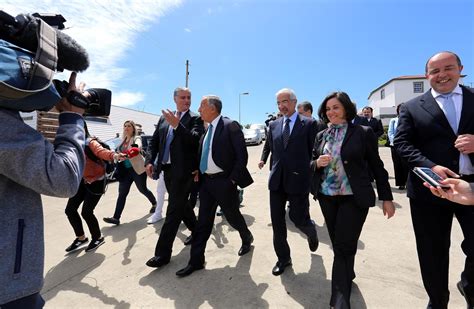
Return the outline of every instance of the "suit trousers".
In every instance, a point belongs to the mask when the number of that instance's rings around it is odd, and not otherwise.
[[[355,277],[354,264],[358,241],[365,221],[368,213],[368,208],[362,208],[356,205],[355,199],[353,195],[341,196],[329,196],[319,193],[318,198],[332,244],[334,254],[334,258],[332,270],[332,278],[331,283],[332,289],[330,305],[336,308],[350,308],[350,298],[352,282]]]
[[[282,187],[278,190],[270,190],[270,208],[273,233],[273,241],[274,249],[279,261],[283,263],[289,261],[291,257],[289,245],[287,241],[286,214],[286,203],[288,200],[290,204],[289,213],[289,217],[296,227],[308,237],[313,236],[315,237],[317,234],[314,222],[311,220],[309,212],[309,193],[299,194],[287,194]]]
[[[395,176],[395,185],[398,186],[406,186],[407,179],[408,177],[408,166],[406,162],[405,162],[397,152],[395,147],[391,147],[391,155],[393,163]]]
[[[238,231],[243,243],[250,243],[252,235],[239,209],[239,202],[237,186],[231,180],[224,176],[213,178],[203,175],[199,193],[200,203],[198,221],[195,232],[193,234],[193,239],[189,264],[198,267],[204,265],[205,261],[205,252],[206,244],[211,234],[215,217],[217,205],[221,207],[227,221],[232,227]]]
[[[447,308],[449,297],[448,283],[449,273],[449,256],[450,240],[453,217],[456,216],[463,232],[464,238],[461,244],[461,248],[466,256],[464,270],[461,275],[461,281],[464,287],[464,291],[474,303],[474,207],[464,206],[437,198],[430,203],[424,200],[410,199],[411,216],[415,234],[418,255],[423,283],[428,294],[433,308]]]
[[[155,252],[155,256],[160,256],[166,259],[171,258],[173,243],[180,225],[182,220],[191,232],[194,232],[197,220],[193,210],[187,203],[193,180],[191,173],[190,175],[185,177],[177,178],[172,177],[171,166],[167,167],[165,166],[163,170],[166,187],[168,191],[168,204],[165,221],[162,227],[159,238],[156,245]]]

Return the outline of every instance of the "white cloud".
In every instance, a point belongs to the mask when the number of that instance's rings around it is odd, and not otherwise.
[[[89,87],[108,88],[114,90],[117,81],[127,76],[128,70],[120,66],[120,61],[132,47],[138,34],[145,31],[161,17],[172,9],[180,6],[183,0],[137,1],[124,0],[118,1],[47,0],[39,1],[25,0],[3,0],[1,9],[14,16],[21,13],[58,13],[63,15],[67,21],[65,25],[67,29],[63,31],[72,37],[88,51],[90,62],[90,66],[86,72],[80,74],[78,79],[86,82]],[[58,78],[67,79],[66,74],[60,74]],[[125,88],[121,90],[126,92]]]
[[[184,31],[190,33],[192,32],[190,28],[185,28]]]
[[[141,102],[145,99],[145,95],[144,94],[139,92],[134,92],[120,91],[118,92],[114,92],[112,95],[112,104],[115,105],[124,107],[129,106],[131,106],[137,104]]]

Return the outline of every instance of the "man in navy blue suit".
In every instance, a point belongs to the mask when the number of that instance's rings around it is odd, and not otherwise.
[[[202,120],[210,124],[201,142],[199,153],[200,153],[199,176],[201,183],[199,193],[200,203],[198,221],[193,237],[189,263],[186,267],[178,271],[176,275],[180,277],[185,277],[197,270],[204,268],[205,260],[205,248],[212,231],[217,205],[220,206],[229,224],[239,232],[242,242],[238,255],[242,256],[250,251],[253,238],[239,209],[239,200],[237,186],[244,188],[254,182],[246,167],[248,160],[248,155],[242,130],[238,122],[229,119],[221,116],[222,103],[219,97],[212,95],[203,97],[199,110]]]
[[[443,177],[459,177],[468,182],[474,181],[474,102],[474,91],[458,83],[463,68],[460,58],[452,52],[441,52],[431,57],[426,64],[425,73],[432,88],[422,95],[409,101],[401,107],[394,145],[401,157],[407,161],[410,169],[414,167],[426,167]],[[410,200],[410,206],[422,278],[429,298],[429,308],[447,308],[449,297],[448,283],[449,273],[449,251],[452,222],[455,215],[461,227],[464,237],[461,247],[466,257],[464,268],[457,286],[470,308],[474,308],[474,208],[453,203],[431,193],[414,173],[410,172],[407,184],[407,194]]]
[[[272,271],[273,275],[277,276],[283,273],[286,267],[291,265],[290,248],[287,241],[287,233],[285,217],[285,202],[290,201],[289,217],[292,221],[307,237],[310,250],[315,252],[319,243],[314,222],[310,219],[309,208],[309,195],[311,175],[310,164],[313,146],[317,130],[317,123],[314,119],[299,115],[296,111],[296,105],[297,101],[295,93],[291,89],[285,88],[277,92],[276,96],[279,111],[282,113],[282,117],[270,123],[268,133],[269,144],[272,158],[269,181],[271,218],[273,231],[273,244],[278,260]]]

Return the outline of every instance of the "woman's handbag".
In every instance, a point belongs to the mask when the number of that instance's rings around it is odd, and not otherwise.
[[[133,168],[136,174],[137,173],[139,175],[143,174],[145,171],[145,160],[141,153],[131,158],[129,158],[130,163],[131,163]]]

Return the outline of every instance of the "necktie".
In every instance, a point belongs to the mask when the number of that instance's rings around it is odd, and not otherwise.
[[[287,118],[285,121],[285,125],[283,131],[283,142],[284,148],[286,148],[288,144],[290,136],[290,125],[291,119]]]
[[[202,151],[200,163],[200,169],[201,173],[205,173],[208,167],[208,160],[210,148],[210,143],[212,138],[213,128],[212,124],[210,124],[206,135],[206,139],[203,146]]]
[[[169,160],[170,156],[170,145],[174,137],[174,129],[170,126],[169,125],[168,133],[166,137],[165,148],[163,154],[162,164],[167,164]],[[176,117],[180,118],[181,114],[181,112],[177,111],[176,113]]]
[[[458,127],[457,126],[456,113],[453,99],[452,98],[453,94],[451,92],[450,94],[442,95],[444,102],[443,106],[445,113],[447,119],[455,134],[457,134]]]

